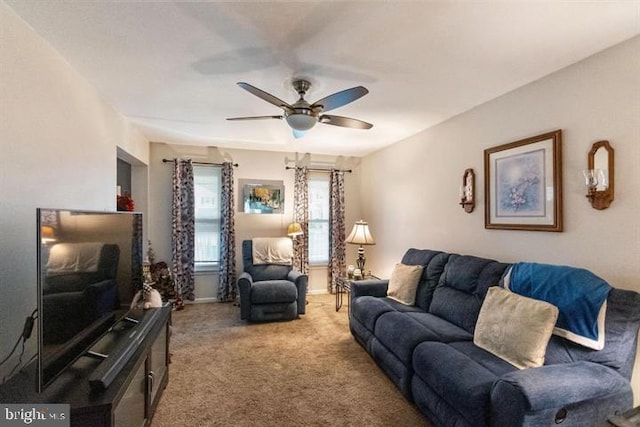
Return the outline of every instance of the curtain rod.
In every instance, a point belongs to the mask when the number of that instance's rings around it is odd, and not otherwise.
[[[331,172],[332,169],[314,168],[307,168],[308,171],[321,172]],[[342,170],[340,169],[336,169],[336,170],[341,172],[352,173],[352,170],[350,169],[346,169]],[[291,169],[295,169],[295,167],[287,166],[286,165],[285,169],[289,170]]]
[[[223,166],[223,163],[219,163],[201,162],[195,162],[194,160],[193,164],[198,165],[206,165]],[[162,159],[163,163],[172,163],[175,161],[170,159],[164,159],[165,158]],[[235,167],[236,167],[240,166],[236,163],[233,163],[231,164]]]

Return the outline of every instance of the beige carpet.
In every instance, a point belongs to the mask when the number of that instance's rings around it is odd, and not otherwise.
[[[414,406],[405,399],[349,332],[346,307],[336,314],[333,295],[309,295],[306,315],[294,321],[262,324],[248,324],[240,319],[239,308],[231,304],[214,303],[189,305],[185,310],[173,312],[173,334],[171,340],[172,360],[168,385],[161,399],[152,423],[152,427],[203,426],[426,426],[430,425]]]

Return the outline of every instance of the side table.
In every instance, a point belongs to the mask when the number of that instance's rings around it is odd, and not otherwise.
[[[346,277],[340,277],[336,279],[336,291],[335,289],[336,303],[335,301],[336,312],[339,311],[343,304],[343,297],[346,293],[348,298],[351,291],[352,282],[357,281]],[[368,275],[360,280],[379,279],[378,277],[372,275]],[[348,305],[348,316],[350,316],[350,302]]]

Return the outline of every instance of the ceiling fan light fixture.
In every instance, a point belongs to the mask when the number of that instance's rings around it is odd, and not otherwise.
[[[296,112],[286,116],[286,120],[290,127],[296,130],[301,131],[305,131],[311,129],[317,123],[317,118],[313,115]]]
[[[361,86],[355,87],[338,92],[325,97],[312,104],[306,101],[303,97],[312,84],[307,80],[299,79],[292,81],[294,88],[300,97],[295,103],[290,104],[256,87],[244,82],[237,83],[240,87],[263,100],[284,110],[284,114],[275,116],[236,117],[227,119],[230,120],[285,119],[292,130],[295,138],[300,138],[318,122],[335,126],[360,129],[369,129],[374,125],[360,120],[352,118],[323,114],[327,111],[335,109],[352,102],[367,94],[368,90]]]

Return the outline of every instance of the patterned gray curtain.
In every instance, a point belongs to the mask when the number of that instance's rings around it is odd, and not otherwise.
[[[220,256],[218,300],[222,302],[230,302],[235,301],[237,294],[236,279],[235,238],[234,217],[233,164],[229,162],[225,162],[222,167],[221,198]]]
[[[142,289],[142,274],[143,252],[142,242],[143,236],[143,230],[142,215],[132,215],[132,235],[133,235],[131,251],[132,263],[132,285],[134,290],[137,291]]]
[[[308,250],[308,244],[309,240],[308,233],[309,210],[308,205],[308,171],[306,167],[295,167],[294,202],[294,215],[293,220],[301,224],[303,234],[293,239],[294,255],[294,260],[293,265],[296,270],[304,274],[308,274],[309,269]]]
[[[328,291],[332,293],[335,291],[337,278],[345,275],[345,254],[346,250],[345,237],[345,225],[344,220],[345,212],[344,189],[344,172],[332,169],[330,175],[330,219],[329,248],[329,270]]]
[[[174,159],[173,190],[172,217],[172,268],[178,297],[194,301],[195,228],[194,203],[194,185],[193,166],[191,160]]]

